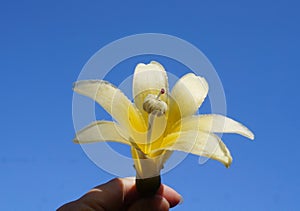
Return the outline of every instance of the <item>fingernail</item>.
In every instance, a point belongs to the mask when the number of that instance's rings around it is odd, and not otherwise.
[[[181,196],[180,195],[180,200],[178,204],[179,205],[181,205],[184,201],[183,197]]]

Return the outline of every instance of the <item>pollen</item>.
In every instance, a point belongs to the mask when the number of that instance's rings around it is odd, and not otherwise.
[[[148,114],[153,114],[157,116],[161,116],[165,114],[167,110],[167,104],[163,101],[159,99],[161,95],[165,93],[165,89],[162,88],[157,96],[156,96],[152,94],[148,94],[146,98],[144,99],[143,108]]]

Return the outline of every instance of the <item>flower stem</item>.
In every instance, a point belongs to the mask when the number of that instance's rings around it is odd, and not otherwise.
[[[146,197],[153,196],[158,190],[161,185],[161,179],[160,175],[157,176],[149,178],[141,179],[136,179],[136,186],[137,190],[141,196]]]

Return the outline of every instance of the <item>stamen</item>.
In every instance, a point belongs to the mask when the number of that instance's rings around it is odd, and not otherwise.
[[[159,99],[161,95],[165,93],[165,89],[163,88],[162,88],[157,96],[153,95],[154,94],[149,94],[145,97],[143,105],[143,109],[149,114],[148,119],[148,125],[147,140],[147,144],[145,147],[145,152],[147,153],[151,151],[151,141],[152,127],[155,117],[157,117],[161,116],[165,114],[167,110],[167,103]]]
[[[163,88],[162,88],[157,96],[156,96],[152,94],[148,94],[147,97],[145,97],[143,105],[143,109],[149,114],[153,114],[157,116],[159,116],[164,115],[167,109],[167,104],[163,101],[159,99],[160,96],[165,93],[165,89]]]
[[[163,88],[162,88],[156,98],[158,100],[161,95],[165,93],[165,89]]]

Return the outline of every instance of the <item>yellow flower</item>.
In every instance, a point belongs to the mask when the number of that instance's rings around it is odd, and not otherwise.
[[[170,94],[168,90],[168,81],[166,72],[163,66],[157,62],[152,61],[150,64],[138,64],[135,69],[133,80],[133,88],[134,104],[117,88],[108,82],[100,80],[88,80],[75,82],[74,87],[74,91],[93,99],[101,105],[116,121],[97,121],[92,123],[77,133],[74,142],[82,144],[86,143],[106,141],[110,141],[128,144],[131,148],[132,156],[134,160],[134,164],[137,174],[137,178],[143,179],[158,176],[164,164],[173,151],[177,150],[211,158],[220,161],[227,167],[231,164],[232,158],[229,151],[226,146],[215,133],[236,133],[254,140],[254,134],[241,124],[231,119],[224,116],[214,114],[200,115],[195,114],[208,94],[208,84],[204,78],[197,76],[192,73],[188,73],[178,80]]]

